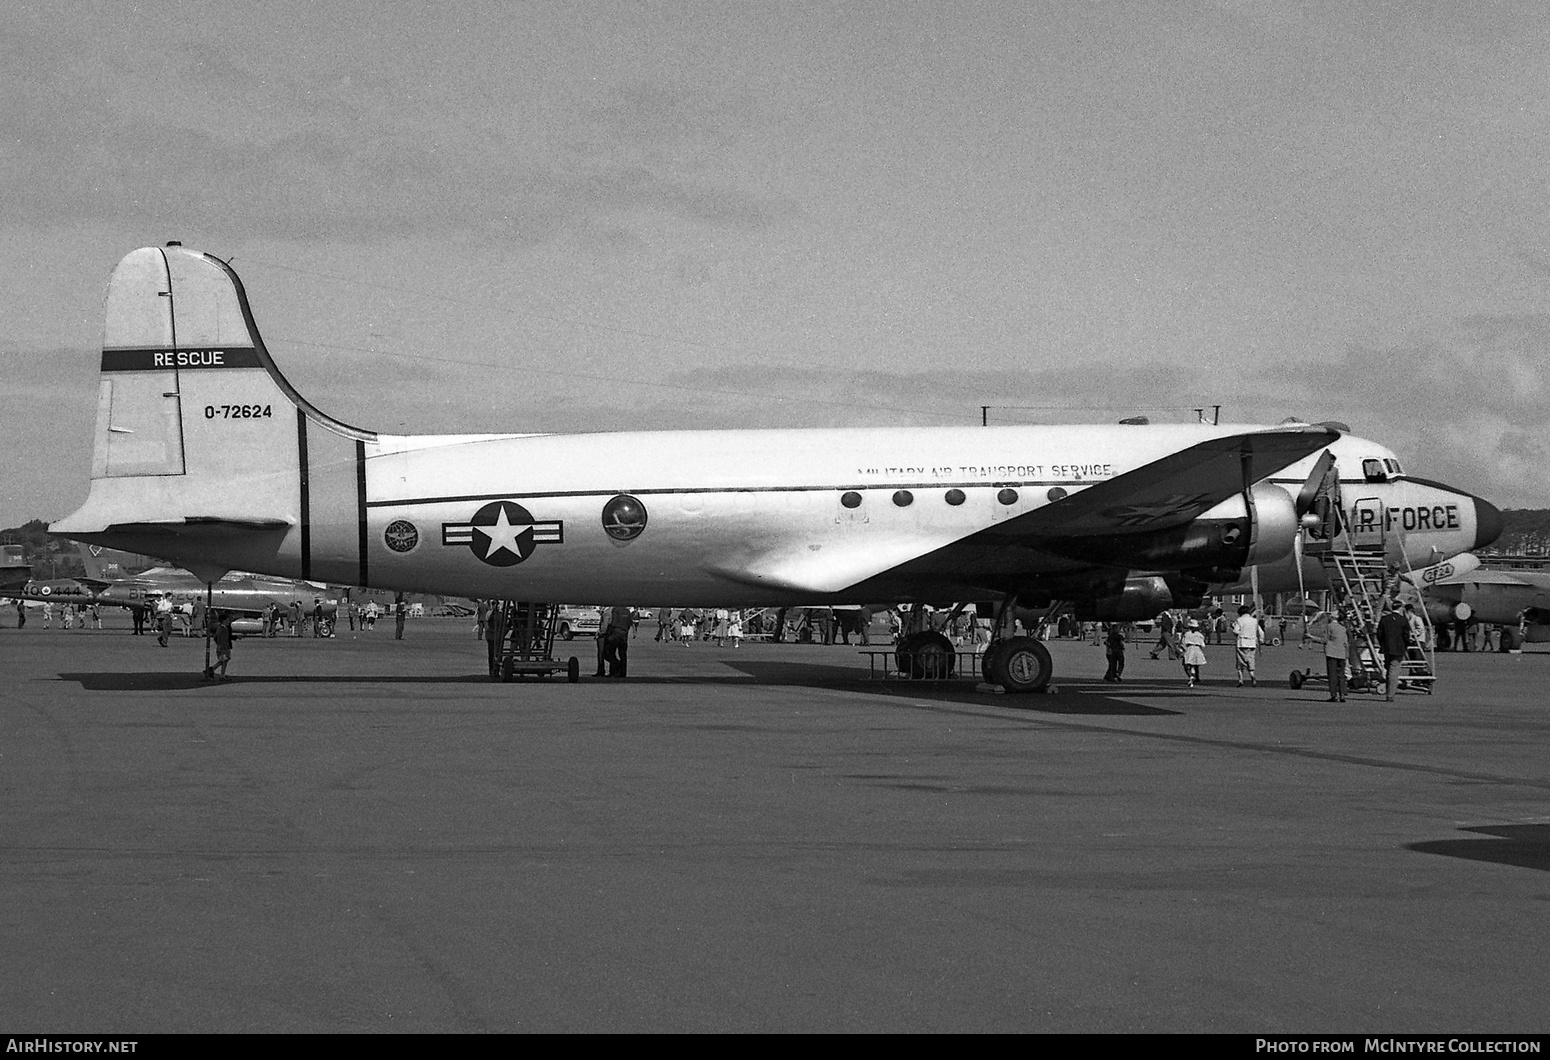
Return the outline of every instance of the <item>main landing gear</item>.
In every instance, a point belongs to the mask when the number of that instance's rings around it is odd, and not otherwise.
[[[941,632],[929,628],[907,633],[901,637],[896,650],[896,661],[899,672],[915,679],[944,679],[953,676],[957,659],[956,650],[951,640]]]
[[[1010,693],[1026,694],[1044,692],[1048,687],[1053,675],[1052,659],[1044,645],[1033,637],[1009,635],[1014,625],[1015,595],[1010,595],[1000,603],[992,632],[992,638],[982,658],[982,675],[987,683],[1000,686]]]

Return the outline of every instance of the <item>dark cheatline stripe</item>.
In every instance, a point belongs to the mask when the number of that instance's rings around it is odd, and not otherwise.
[[[305,412],[297,408],[298,428],[298,450],[300,514],[300,541],[302,580],[311,580],[310,514],[310,498],[309,465],[307,441],[307,420]]]
[[[366,469],[365,445],[364,441],[356,440],[356,466],[357,488],[359,572],[357,584],[363,587],[368,584],[368,543]]]

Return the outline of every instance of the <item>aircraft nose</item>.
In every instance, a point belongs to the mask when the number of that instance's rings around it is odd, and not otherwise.
[[[1472,497],[1475,510],[1476,534],[1474,549],[1484,548],[1497,540],[1504,531],[1504,520],[1501,511],[1488,502],[1477,497]]]

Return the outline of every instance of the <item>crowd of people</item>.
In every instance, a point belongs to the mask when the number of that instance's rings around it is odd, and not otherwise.
[[[100,607],[97,603],[56,603],[45,600],[40,607],[42,628],[48,629],[53,628],[56,613],[59,619],[59,629],[103,629]],[[14,600],[18,629],[25,628],[27,621],[27,613],[24,601]]]
[[[1203,680],[1208,661],[1206,650],[1208,644],[1221,644],[1230,640],[1234,653],[1234,670],[1237,686],[1257,686],[1258,651],[1267,643],[1283,643],[1285,631],[1285,619],[1278,620],[1274,637],[1267,631],[1267,620],[1247,604],[1238,605],[1236,617],[1229,621],[1224,610],[1218,608],[1202,616],[1166,610],[1155,621],[1158,639],[1149,656],[1153,661],[1166,654],[1168,660],[1181,663],[1188,687],[1197,687]],[[1103,679],[1112,682],[1122,681],[1130,627],[1125,622],[1101,623],[1108,667]]]
[[[655,642],[685,645],[700,642],[739,648],[746,637],[827,645],[871,645],[879,617],[868,607],[815,607],[756,609],[665,607],[638,615],[633,607],[616,606],[599,608],[597,676],[623,677],[627,672],[628,641],[637,634],[642,615],[656,622]],[[1355,674],[1375,678],[1391,700],[1403,676],[1403,663],[1412,644],[1447,650],[1414,606],[1387,599],[1369,634],[1363,632],[1354,609],[1344,605],[1303,627],[1301,648],[1322,649],[1330,702],[1345,702]],[[1233,617],[1221,607],[1203,611],[1164,610],[1155,621],[1156,638],[1149,655],[1180,664],[1187,687],[1200,686],[1210,665],[1209,647],[1231,645],[1236,686],[1257,686],[1259,652],[1266,644],[1283,644],[1289,627],[1286,617],[1267,619],[1244,603]],[[363,604],[347,597],[341,606],[315,597],[310,607],[295,599],[288,605],[273,603],[261,613],[262,635],[328,638],[341,614],[352,630],[372,631],[385,612],[395,618],[396,636],[402,639],[407,607],[401,593],[387,609],[370,599]],[[1068,639],[1088,641],[1105,649],[1105,682],[1123,682],[1127,651],[1139,636],[1134,622],[1084,622],[1064,614],[1051,617],[1028,616],[1015,632],[1041,640]],[[152,633],[164,648],[177,626],[185,636],[209,632],[224,651],[222,670],[230,657],[232,612],[216,612],[207,619],[203,603],[179,609],[164,595],[147,608],[134,610],[134,634]],[[925,607],[927,624],[959,647],[984,645],[991,639],[991,621],[967,607],[939,613]],[[44,601],[39,608],[43,628],[80,629],[103,628],[100,604]],[[899,642],[911,617],[898,607],[882,611],[891,644]],[[485,637],[491,601],[478,601],[477,631]],[[27,626],[27,607],[15,600],[18,629]],[[1451,646],[1467,650],[1480,644],[1454,637]]]
[[[1429,647],[1430,627],[1412,605],[1385,599],[1369,636],[1363,634],[1355,609],[1345,604],[1306,627],[1300,648],[1322,648],[1330,702],[1345,702],[1355,675],[1380,674],[1387,700],[1392,701],[1404,676],[1404,663],[1414,645]],[[1236,618],[1226,623],[1224,615],[1211,614],[1201,617],[1164,611],[1157,620],[1158,639],[1149,656],[1154,660],[1163,656],[1182,665],[1188,687],[1196,687],[1203,679],[1208,643],[1232,643],[1236,684],[1256,686],[1258,653],[1265,644],[1282,644],[1286,639],[1287,619],[1275,619],[1273,634],[1268,620],[1246,605],[1239,605]],[[1105,627],[1104,640],[1109,667],[1103,678],[1107,681],[1122,681],[1128,633],[1124,623],[1110,623]],[[1206,630],[1215,628],[1216,638],[1210,641]]]

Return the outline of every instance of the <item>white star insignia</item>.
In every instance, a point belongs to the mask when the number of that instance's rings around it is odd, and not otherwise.
[[[499,508],[496,524],[490,527],[475,525],[473,529],[488,538],[489,544],[485,552],[485,559],[492,557],[499,551],[504,549],[521,559],[523,554],[518,545],[518,539],[525,534],[531,534],[533,528],[529,525],[523,525],[519,528],[513,526],[507,519],[507,511],[504,505]]]

